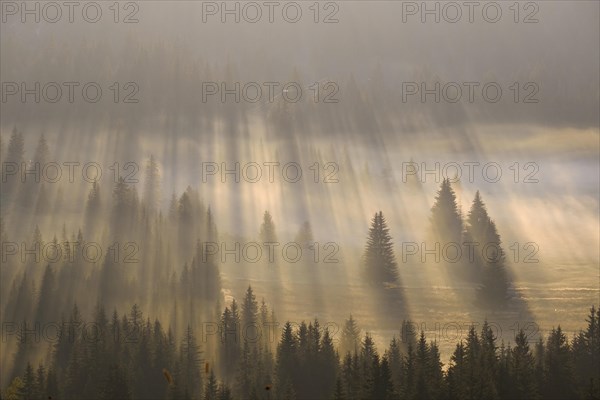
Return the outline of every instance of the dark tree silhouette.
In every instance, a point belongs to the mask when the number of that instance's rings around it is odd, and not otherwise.
[[[445,178],[442,183],[436,195],[434,204],[431,209],[431,216],[430,220],[431,226],[431,233],[430,237],[434,244],[439,243],[441,248],[450,243],[461,244],[463,225],[462,220],[457,203],[454,191],[448,178]],[[433,248],[433,244],[428,247]]]
[[[474,260],[475,271],[481,278],[481,285],[478,291],[478,298],[485,307],[500,308],[504,306],[508,298],[508,279],[505,264],[505,257],[504,252],[501,246],[501,240],[495,224],[488,215],[485,205],[481,199],[479,192],[477,192],[468,215],[466,233],[468,237],[467,241],[471,241],[475,243]]]
[[[365,274],[369,282],[373,284],[389,283],[393,283],[397,282],[398,276],[397,265],[393,249],[393,245],[387,224],[382,212],[376,213],[372,220],[363,259],[365,270]]]

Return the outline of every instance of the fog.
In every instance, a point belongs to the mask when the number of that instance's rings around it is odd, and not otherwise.
[[[525,329],[531,348],[560,324],[571,343],[585,324],[591,306],[599,304],[600,84],[600,4],[594,1],[484,2],[472,9],[464,2],[337,1],[308,3],[149,1],[80,3],[71,12],[65,3],[30,2],[33,13],[24,12],[25,3],[2,1],[0,36],[2,195],[2,251],[1,286],[2,340],[0,390],[6,398],[27,364],[53,370],[59,381],[53,398],[116,398],[118,379],[101,371],[111,363],[137,372],[139,341],[124,350],[132,360],[89,363],[104,383],[72,384],[72,361],[43,327],[72,320],[74,303],[84,321],[98,320],[99,310],[133,318],[133,304],[143,312],[140,327],[160,321],[165,337],[189,351],[188,329],[193,329],[202,353],[201,380],[190,377],[189,363],[157,360],[158,345],[152,340],[152,370],[125,378],[133,398],[171,398],[184,397],[182,381],[189,398],[209,398],[209,372],[237,398],[250,398],[239,357],[223,349],[224,313],[232,309],[232,300],[242,307],[242,322],[277,323],[269,340],[264,336],[249,351],[262,368],[248,385],[272,384],[275,398],[332,398],[336,378],[345,386],[343,362],[348,346],[348,319],[351,315],[383,355],[393,337],[404,337],[407,320],[438,350],[445,380],[457,361],[451,361],[457,342],[466,341],[470,325],[492,324],[498,345],[514,345],[518,330]],[[298,326],[316,320],[330,331],[337,359],[330,379],[313,392],[304,381],[296,379],[283,359],[286,320]],[[32,345],[22,345],[23,323],[41,331]],[[489,243],[501,250],[500,263],[490,262],[485,252]],[[390,360],[396,396],[411,398],[403,389]],[[249,285],[259,308],[249,312]],[[247,339],[241,338],[235,348],[245,352]],[[143,389],[154,378],[165,385]],[[478,243],[473,254],[464,243]],[[455,257],[453,242],[463,251]]]

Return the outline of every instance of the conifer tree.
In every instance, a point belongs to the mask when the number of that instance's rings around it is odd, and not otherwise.
[[[18,132],[15,125],[10,138],[6,156],[4,162],[13,166],[19,171],[21,167],[21,163],[24,161],[24,155],[25,151],[24,146],[24,140],[22,132]],[[4,206],[10,197],[18,188],[18,183],[20,179],[19,173],[12,175],[7,175],[6,180],[2,182],[2,201],[2,205]]]
[[[386,221],[381,211],[373,217],[363,258],[366,279],[373,284],[389,283],[393,283],[397,282],[398,276],[397,265],[393,249],[393,244]]]
[[[347,352],[354,353],[358,353],[360,344],[360,330],[357,323],[351,314],[348,319],[345,321],[341,336],[340,345],[340,352],[345,355]]]
[[[248,286],[244,299],[242,306],[241,318],[242,328],[242,333],[249,335],[253,334],[257,327],[258,315],[258,303],[251,287],[252,286]]]
[[[481,285],[478,290],[478,297],[484,306],[494,308],[499,308],[505,305],[508,298],[508,281],[505,264],[505,257],[504,252],[501,246],[501,240],[495,224],[488,215],[485,205],[481,199],[479,192],[477,192],[474,199],[472,206],[469,212],[466,232],[468,237],[467,241],[472,241],[476,244],[471,272],[479,275],[481,280]]]
[[[153,212],[159,207],[160,203],[160,186],[159,167],[154,155],[151,155],[146,165],[146,171],[144,193],[144,201],[149,212]]]
[[[559,325],[556,329],[553,328],[546,342],[544,358],[544,370],[545,378],[544,383],[543,398],[548,399],[561,399],[572,398],[576,397],[572,355],[570,352],[570,347],[567,339]]]
[[[283,328],[281,339],[277,348],[276,373],[276,385],[278,395],[289,395],[294,392],[295,382],[297,378],[298,357],[297,350],[299,345],[297,337],[294,332],[290,323],[287,321]]]
[[[271,215],[268,211],[265,211],[263,217],[263,221],[260,228],[259,237],[261,245],[264,248],[269,249],[269,246],[273,246],[274,244],[278,243],[278,238],[276,232],[275,225],[273,219]],[[273,259],[269,257],[267,259],[269,265],[277,265],[278,258],[275,252]]]
[[[512,350],[512,375],[514,382],[512,394],[515,399],[537,399],[537,389],[535,385],[535,360],[529,346],[527,337],[522,329],[518,333],[515,339],[516,345]]]
[[[189,324],[185,332],[180,351],[180,362],[182,373],[182,387],[193,397],[200,394],[201,386],[202,388],[201,373],[202,353],[192,329]]]
[[[449,399],[454,400],[464,399],[467,398],[467,393],[466,380],[467,372],[466,363],[465,348],[461,340],[461,342],[457,344],[454,352],[450,360],[450,365],[448,369],[446,377],[447,385],[447,395]]]
[[[433,248],[435,243],[439,243],[441,247],[449,243],[453,243],[460,244],[462,235],[463,227],[462,221],[456,199],[456,196],[448,178],[445,177],[436,196],[434,205],[431,209],[431,240],[433,243],[427,248]]]
[[[580,396],[586,398],[600,398],[600,310],[592,306],[589,314],[586,320],[588,324],[585,331],[580,331],[575,337],[571,346],[572,350],[575,369],[575,373]]]
[[[213,370],[211,368],[211,371],[209,377],[205,386],[204,391],[203,400],[218,400],[218,383]]]

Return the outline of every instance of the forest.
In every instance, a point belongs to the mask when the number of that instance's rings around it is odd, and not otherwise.
[[[2,294],[9,292],[2,300],[3,399],[127,399],[131,398],[204,399],[552,399],[596,399],[600,396],[599,374],[600,312],[593,305],[581,331],[569,339],[558,324],[544,337],[534,340],[522,329],[509,340],[500,340],[486,320],[480,330],[471,326],[465,339],[457,342],[450,358],[442,360],[437,342],[426,338],[406,314],[388,345],[378,350],[372,337],[350,313],[340,327],[318,318],[300,321],[280,320],[275,313],[282,290],[274,280],[260,302],[250,285],[239,300],[224,294],[220,257],[202,244],[218,242],[219,234],[213,211],[192,188],[172,198],[165,216],[155,202],[159,195],[159,164],[153,156],[147,160],[142,198],[122,176],[110,188],[91,183],[80,229],[68,233],[64,225],[47,242],[37,225],[20,253],[11,247],[10,232],[2,228]],[[505,308],[515,295],[500,236],[478,191],[465,218],[459,208],[450,179],[443,179],[431,208],[428,235],[430,243],[478,243],[491,245],[493,251],[441,262],[435,266],[451,270],[453,278],[476,288],[472,297],[479,307],[491,313]],[[402,274],[407,265],[397,262],[394,243],[384,213],[378,210],[372,217],[360,263],[364,282],[391,307],[402,306]],[[2,186],[2,204],[15,204],[40,218],[52,212],[44,202],[49,190],[61,190],[17,175],[8,175]],[[25,163],[23,134],[14,128],[2,161]],[[262,244],[279,241],[273,217],[265,210],[258,237]],[[125,239],[147,251],[132,255],[141,262],[132,263],[110,244]],[[92,241],[110,249],[97,264],[79,250]],[[49,145],[41,135],[29,165],[48,163]],[[305,222],[294,239],[298,245],[308,248],[314,241],[310,223]],[[287,262],[277,257],[254,267],[276,276]],[[322,264],[302,260],[310,273],[317,273]]]
[[[403,321],[400,335],[393,338],[387,348],[379,352],[368,332],[361,336],[359,325],[351,316],[346,320],[337,347],[327,327],[322,328],[318,320],[298,324],[284,323],[279,338],[257,333],[256,327],[276,326],[277,321],[263,301],[260,306],[250,286],[240,306],[234,299],[222,312],[218,333],[211,342],[219,357],[220,364],[211,364],[204,349],[207,345],[189,326],[178,341],[170,329],[165,330],[159,320],[150,321],[135,304],[128,313],[107,315],[102,305],[98,305],[93,316],[94,337],[85,336],[80,327],[87,325],[75,304],[66,322],[61,324],[58,339],[51,349],[51,364],[34,366],[24,358],[32,345],[26,323],[20,326],[18,348],[15,358],[15,377],[5,392],[4,399],[91,398],[110,399],[286,399],[591,399],[598,399],[600,309],[590,308],[586,328],[569,340],[559,326],[544,339],[531,344],[522,329],[516,336],[514,343],[498,343],[486,321],[479,332],[472,326],[466,339],[458,344],[445,369],[435,342],[427,342],[423,333],[418,334],[408,321]]]
[[[57,2],[0,0],[0,400],[185,399],[396,400],[529,399],[600,400],[599,166],[600,158],[600,1],[564,1],[458,2],[361,1],[303,1],[265,2],[165,0]]]

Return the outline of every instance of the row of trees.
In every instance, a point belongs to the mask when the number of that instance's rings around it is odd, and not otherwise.
[[[453,263],[446,262],[439,265],[445,266],[452,265],[452,276],[458,279],[464,279],[477,285],[479,299],[482,305],[492,308],[502,308],[508,299],[509,280],[505,264],[505,256],[501,244],[501,239],[494,222],[490,217],[479,192],[477,191],[465,221],[460,213],[455,194],[448,179],[444,179],[438,192],[431,210],[430,231],[428,238],[429,248],[443,248],[449,244],[460,246],[462,251]],[[374,214],[369,231],[363,259],[366,278],[373,284],[391,283],[398,284],[400,279],[392,238],[382,211]],[[464,243],[479,243],[479,248],[487,246],[486,253],[475,251],[468,255],[462,250]]]
[[[278,326],[264,301],[259,307],[252,289],[248,287],[240,311],[234,299],[223,312],[218,331],[207,340],[206,330],[199,332],[190,327],[178,338],[157,319],[151,322],[135,304],[128,314],[119,315],[116,310],[109,317],[99,304],[93,316],[94,336],[86,335],[85,323],[76,306],[61,326],[57,341],[49,346],[49,361],[35,366],[26,359],[21,360],[8,387],[3,394],[4,399],[131,399],[203,399],[207,400],[246,399],[376,399],[380,400],[419,399],[599,399],[600,393],[600,311],[592,307],[587,319],[587,327],[569,340],[559,326],[532,345],[522,330],[516,335],[514,344],[498,342],[489,324],[484,323],[479,333],[472,326],[466,339],[458,343],[446,369],[440,359],[438,344],[427,340],[423,332],[418,335],[410,321],[403,322],[399,338],[395,337],[381,354],[369,333],[362,335],[353,317],[346,321],[339,340],[317,320],[294,326],[289,322],[272,330],[279,336],[267,335],[265,328]],[[18,358],[30,343],[31,335],[25,326],[20,326]]]

